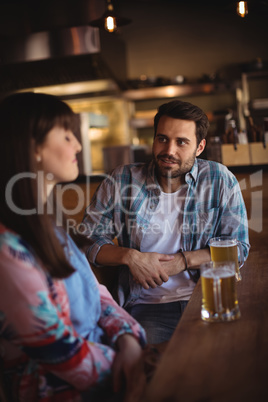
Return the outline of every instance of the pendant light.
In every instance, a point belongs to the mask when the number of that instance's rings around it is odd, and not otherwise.
[[[240,17],[244,18],[248,13],[248,2],[246,1],[241,1],[237,2],[237,13]]]
[[[107,5],[105,13],[98,19],[94,20],[89,23],[90,26],[96,27],[104,29],[109,32],[114,32],[120,27],[128,24],[131,23],[131,19],[125,18],[119,16],[114,12],[114,8],[112,3],[111,0],[107,0]]]

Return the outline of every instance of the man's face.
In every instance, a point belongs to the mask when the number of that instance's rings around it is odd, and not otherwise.
[[[161,186],[161,180],[165,178],[169,178],[173,179],[180,178],[190,171],[194,163],[196,156],[200,155],[205,146],[205,140],[201,140],[200,144],[197,146],[196,129],[195,122],[186,120],[177,119],[166,116],[162,116],[159,121],[153,145],[153,155],[156,166],[158,178]]]

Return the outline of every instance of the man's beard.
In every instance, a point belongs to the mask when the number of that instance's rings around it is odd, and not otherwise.
[[[196,150],[191,157],[186,161],[183,163],[180,161],[166,154],[159,155],[157,156],[153,155],[154,163],[155,161],[156,171],[158,176],[166,178],[173,179],[183,176],[191,170],[194,164],[196,156]],[[178,168],[174,169],[171,167],[161,167],[158,160],[163,158],[169,160],[178,164]]]

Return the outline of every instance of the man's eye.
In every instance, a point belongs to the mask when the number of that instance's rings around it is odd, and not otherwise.
[[[159,136],[158,141],[162,143],[166,142],[166,139],[162,137],[160,137]]]

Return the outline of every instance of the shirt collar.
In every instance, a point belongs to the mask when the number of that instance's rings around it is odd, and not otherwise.
[[[188,185],[192,179],[196,182],[197,181],[198,173],[198,163],[197,158],[196,158],[193,166],[191,170],[187,173],[185,177],[185,181],[186,181]]]
[[[156,192],[156,194],[160,195],[161,191],[161,188],[158,182],[155,171],[155,164],[153,160],[149,163],[148,168],[148,175],[146,181],[147,188],[148,188]]]

